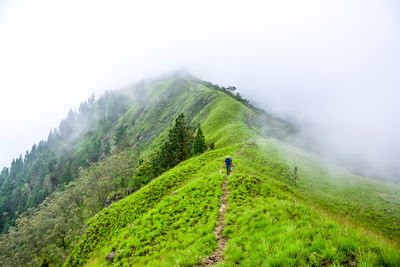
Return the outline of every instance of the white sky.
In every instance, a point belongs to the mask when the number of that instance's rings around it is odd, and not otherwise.
[[[0,166],[10,166],[11,159],[31,148],[32,144],[46,138],[50,129],[56,127],[71,107],[75,108],[92,94],[123,87],[139,80],[184,68],[200,78],[224,85],[236,85],[242,94],[281,116],[288,116],[302,124],[310,125],[309,131],[318,137],[325,149],[341,154],[360,154],[374,162],[379,158],[379,164],[390,161],[397,162],[400,152],[399,88],[400,80],[400,5],[396,0],[356,1],[187,1],[78,1],[70,0],[0,1]]]

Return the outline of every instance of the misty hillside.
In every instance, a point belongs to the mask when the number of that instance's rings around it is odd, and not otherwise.
[[[178,77],[140,83],[127,89],[109,92],[97,99],[93,97],[81,104],[78,111],[70,111],[67,118],[61,122],[59,128],[51,131],[47,140],[35,145],[22,157],[13,161],[10,168],[4,168],[0,177],[0,202],[1,216],[0,263],[6,266],[36,266],[41,263],[53,266],[131,266],[192,266],[196,265],[291,266],[301,265],[324,266],[400,266],[400,189],[398,185],[377,181],[356,175],[287,143],[296,133],[294,126],[255,107],[236,93],[234,87],[225,88],[193,78]],[[231,176],[224,175],[223,162],[226,155],[231,155],[235,167]],[[227,209],[220,209],[222,203]]]
[[[24,156],[13,160],[10,168],[3,168],[0,177],[0,232],[3,233],[13,224],[18,215],[26,211],[30,208],[36,208],[44,200],[54,192],[64,188],[71,181],[78,177],[79,169],[88,167],[92,164],[113,154],[129,149],[139,153],[145,148],[168,127],[178,112],[185,112],[190,119],[214,97],[211,90],[205,91],[189,81],[171,81],[171,85],[163,84],[163,88],[156,84],[150,89],[140,84],[130,89],[107,93],[95,101],[94,96],[81,104],[77,112],[71,110],[66,118],[60,124],[59,128],[51,131],[46,141],[41,141],[33,146]],[[192,92],[196,92],[196,96],[191,98]],[[189,90],[181,90],[185,87]],[[170,106],[173,100],[174,105]]]

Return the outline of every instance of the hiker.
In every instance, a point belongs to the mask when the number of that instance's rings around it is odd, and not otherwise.
[[[227,155],[225,160],[224,163],[227,170],[227,174],[229,177],[231,170],[232,164],[232,160],[229,155]]]

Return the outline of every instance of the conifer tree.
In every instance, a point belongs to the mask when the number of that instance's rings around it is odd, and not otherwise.
[[[207,148],[206,144],[205,143],[205,138],[203,133],[201,129],[201,125],[199,124],[196,135],[194,139],[193,146],[193,154],[195,154],[195,155],[203,153]]]
[[[159,155],[153,159],[152,165],[154,169],[155,175],[157,175],[168,169],[189,158],[192,150],[192,145],[193,137],[192,132],[188,124],[186,124],[184,114],[182,113],[176,118],[174,127],[170,130],[167,141],[162,147]]]
[[[176,165],[180,162],[186,160],[190,156],[191,148],[193,137],[189,125],[186,124],[184,114],[182,113],[175,119],[175,125],[169,133],[169,138],[167,153],[170,154],[172,166]]]

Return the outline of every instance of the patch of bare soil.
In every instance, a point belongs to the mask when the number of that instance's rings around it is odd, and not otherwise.
[[[203,259],[204,266],[213,266],[217,263],[224,260],[223,259],[222,253],[226,247],[227,239],[223,236],[223,232],[225,227],[225,216],[227,209],[227,204],[229,192],[228,189],[228,176],[226,176],[222,185],[222,195],[219,200],[220,204],[218,220],[218,226],[215,227],[214,232],[217,238],[218,242],[218,246],[212,255],[208,257]]]

